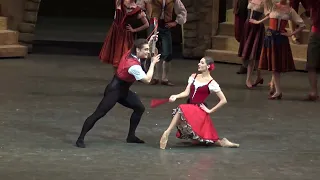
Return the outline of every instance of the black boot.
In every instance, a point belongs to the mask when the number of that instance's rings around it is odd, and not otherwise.
[[[133,135],[129,136],[128,136],[126,140],[128,144],[129,143],[146,143],[144,141]]]

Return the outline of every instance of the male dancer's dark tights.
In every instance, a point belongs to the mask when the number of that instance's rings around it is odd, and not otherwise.
[[[90,131],[96,122],[104,116],[114,107],[117,102],[126,107],[134,110],[131,116],[130,121],[130,125],[127,140],[128,143],[145,143],[135,136],[135,131],[145,110],[144,106],[136,94],[129,90],[122,90],[118,88],[109,88],[107,87],[105,91],[104,96],[102,100],[98,106],[93,114],[88,117],[85,121],[80,135],[76,144],[79,147],[85,147],[84,142],[84,138],[88,131]]]

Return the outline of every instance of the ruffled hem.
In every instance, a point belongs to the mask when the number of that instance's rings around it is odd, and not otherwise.
[[[178,131],[179,131],[180,135],[181,136],[177,138],[184,139],[189,139],[196,140],[202,143],[210,144],[214,144],[216,141],[211,140],[207,139],[204,139],[198,135],[193,131],[192,127],[187,121],[183,113],[179,107],[175,108],[177,109],[173,109],[173,114],[172,112],[173,117],[176,113],[179,113],[180,115],[180,119],[182,122],[178,125],[176,126]]]

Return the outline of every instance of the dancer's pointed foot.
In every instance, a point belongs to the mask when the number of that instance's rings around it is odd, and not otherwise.
[[[223,138],[220,142],[222,147],[237,148],[241,145],[234,143],[233,143],[228,140],[229,139]]]
[[[133,135],[134,136],[128,136],[126,140],[128,144],[129,143],[146,143],[144,141]]]
[[[76,142],[76,146],[80,148],[85,148],[84,140],[82,139],[78,139]]]
[[[161,149],[165,149],[167,144],[169,133],[165,131],[162,136],[160,140],[160,147]]]

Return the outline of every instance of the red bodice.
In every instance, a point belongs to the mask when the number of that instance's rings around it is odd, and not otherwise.
[[[138,59],[130,55],[131,52],[130,51],[124,55],[120,61],[116,74],[118,78],[124,81],[129,82],[133,82],[135,81],[135,77],[128,72],[129,68],[134,65],[141,65]]]
[[[197,89],[195,85],[194,85],[197,75],[195,76],[190,88],[189,103],[193,104],[197,104],[204,103],[206,99],[210,94],[209,85],[210,84],[212,80],[208,83],[206,85],[200,86]]]
[[[286,27],[288,23],[288,21],[287,20],[272,18],[270,18],[269,21],[269,28],[273,30],[282,32],[286,32]]]

